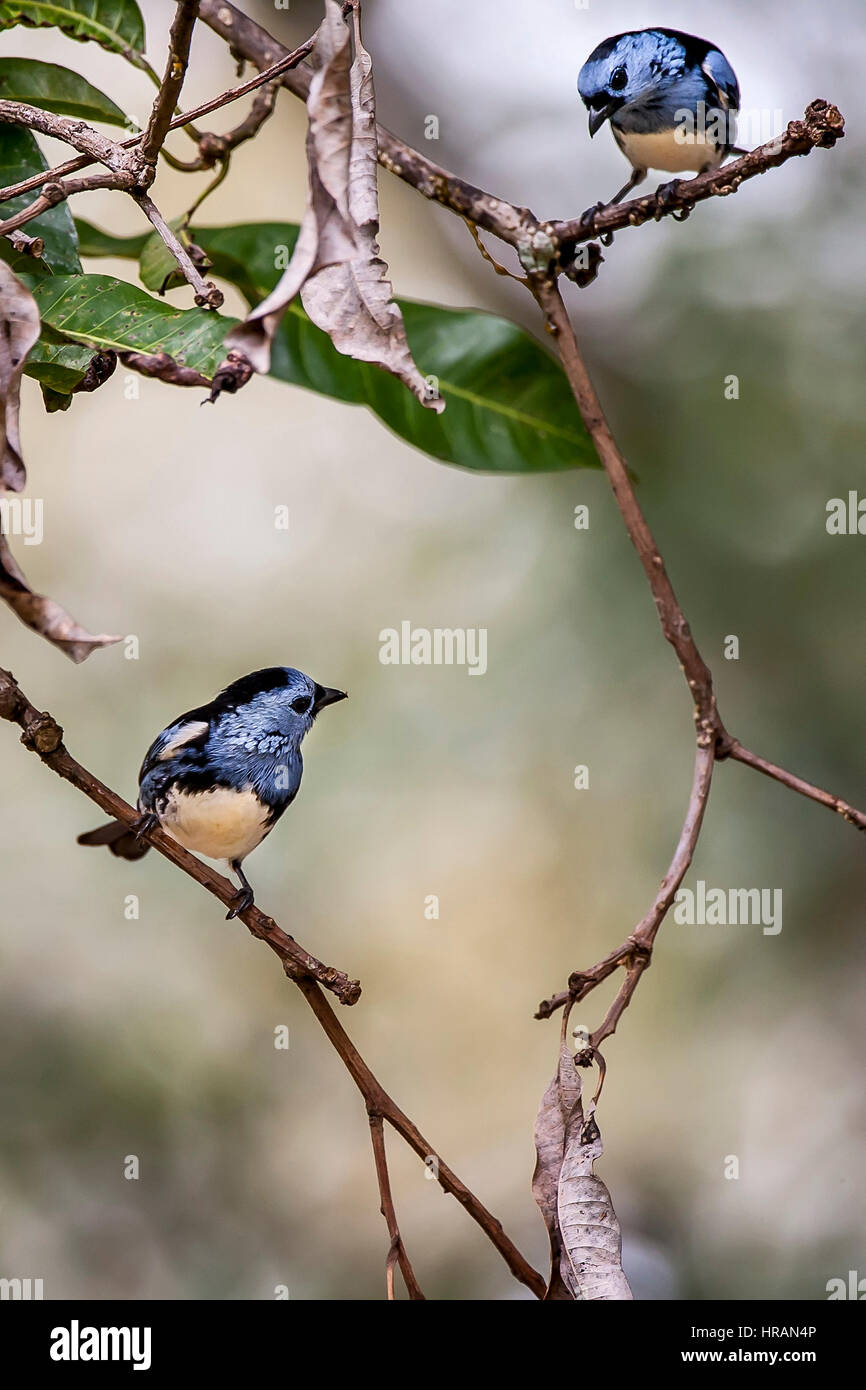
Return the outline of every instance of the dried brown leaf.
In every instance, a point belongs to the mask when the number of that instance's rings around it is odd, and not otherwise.
[[[12,609],[23,623],[55,645],[77,664],[83,661],[93,650],[121,641],[120,636],[92,635],[83,628],[57,603],[48,597],[33,592],[13,557],[4,536],[0,533],[0,595]]]
[[[602,1151],[601,1137],[593,1116],[584,1114],[581,1096],[581,1080],[568,1044],[563,1039],[557,1073],[544,1094],[535,1124],[536,1163],[532,1189],[548,1230],[551,1248],[551,1272],[546,1300],[624,1300],[633,1297],[621,1267],[621,1233],[608,1190],[591,1169]]]
[[[21,379],[27,355],[38,339],[40,331],[40,316],[34,299],[4,261],[0,260],[0,489],[19,491],[25,486],[26,472],[21,453],[19,430],[19,411]]]
[[[402,316],[378,248],[377,144],[371,58],[361,42],[356,14],[353,10],[355,56],[352,60],[350,33],[336,0],[326,0],[326,16],[316,35],[314,55],[319,65],[311,83],[308,101],[309,126],[307,144],[310,186],[308,201],[291,261],[275,289],[226,340],[229,346],[244,353],[259,373],[269,369],[271,342],[287,306],[299,292],[309,318],[329,336],[340,353],[378,366],[400,378],[424,405],[439,411],[445,403],[432,393],[411,357]]]

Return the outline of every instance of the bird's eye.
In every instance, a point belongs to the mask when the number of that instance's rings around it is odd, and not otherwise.
[[[625,67],[621,66],[614,70],[610,79],[609,85],[612,90],[620,91],[626,86],[628,78]]]
[[[303,714],[308,711],[311,703],[311,697],[307,696],[301,696],[294,699],[291,703],[291,707],[297,714]]]

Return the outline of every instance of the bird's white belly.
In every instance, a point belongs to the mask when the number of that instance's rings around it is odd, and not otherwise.
[[[636,133],[614,129],[615,137],[621,149],[634,168],[657,169],[669,172],[696,171],[701,172],[708,168],[716,168],[721,162],[720,153],[713,144],[681,130],[650,133]]]
[[[258,845],[266,833],[269,809],[262,804],[250,786],[241,790],[219,787],[199,793],[188,793],[174,787],[160,815],[162,828],[183,847],[214,859],[241,860]]]

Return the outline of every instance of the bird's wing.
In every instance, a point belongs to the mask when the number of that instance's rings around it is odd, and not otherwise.
[[[196,711],[191,715],[182,716],[166,728],[154,741],[146,754],[139,773],[139,785],[150,771],[160,763],[168,761],[181,749],[206,738],[210,727],[208,720],[195,717]]]
[[[740,100],[740,91],[736,76],[726,58],[718,49],[710,48],[701,65],[710,89],[715,92],[719,107],[726,112],[739,110]]]

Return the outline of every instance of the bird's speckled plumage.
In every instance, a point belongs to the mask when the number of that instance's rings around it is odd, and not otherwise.
[[[345,698],[343,692],[322,687],[294,667],[273,667],[254,672],[229,685],[211,702],[177,717],[160,733],[147,752],[140,771],[138,805],[145,822],[151,817],[184,847],[211,858],[227,860],[244,885],[237,911],[252,903],[252,893],[239,865],[270,831],[298,793],[303,771],[301,744],[322,707]],[[78,838],[81,844],[106,844],[120,857],[137,858],[147,850],[138,835],[116,822]]]

